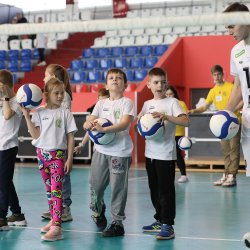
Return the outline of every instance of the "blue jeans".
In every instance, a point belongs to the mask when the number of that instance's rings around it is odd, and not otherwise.
[[[72,202],[71,197],[71,181],[70,174],[66,174],[64,177],[63,183],[63,187],[62,191],[63,195],[63,206],[65,206],[65,205],[69,207],[70,206]]]

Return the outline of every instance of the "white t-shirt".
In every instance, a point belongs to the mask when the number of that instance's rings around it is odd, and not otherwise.
[[[18,133],[22,118],[22,112],[19,107],[15,97],[14,97],[10,99],[9,103],[11,108],[15,113],[9,120],[4,119],[3,112],[2,102],[1,101],[0,108],[0,150],[5,150],[18,146]]]
[[[119,123],[124,115],[128,115],[134,117],[134,107],[133,103],[130,99],[126,97],[119,98],[121,99],[111,101],[108,99],[104,99],[97,102],[93,111],[91,114],[99,118],[106,118],[114,124]],[[114,140],[110,143],[106,145],[99,145],[95,144],[95,149],[100,153],[112,156],[125,157],[130,157],[132,154],[133,146],[131,138],[129,134],[130,125],[126,130],[116,133]]]
[[[69,110],[61,107],[57,109],[52,109],[40,108],[35,111],[32,117],[32,121],[36,127],[40,127],[40,134],[39,138],[33,140],[32,143],[35,147],[51,151],[59,149],[66,150],[67,148],[67,134],[71,132],[76,132],[77,129],[74,118],[72,114]]]
[[[65,91],[65,93],[63,101],[61,105],[61,107],[66,108],[64,109],[69,109],[71,112],[72,105],[72,101],[69,94]]]
[[[156,140],[145,140],[146,145],[145,146],[145,156],[148,158],[162,160],[176,160],[176,147],[175,136],[176,124],[166,121],[164,123],[165,128],[163,137]],[[163,113],[172,116],[177,117],[182,114],[185,114],[185,112],[182,108],[179,101],[174,98],[165,98],[158,100],[152,99],[145,102],[141,111],[143,114],[157,112]]]
[[[241,86],[242,97],[244,103],[242,113],[242,121],[243,129],[249,130],[247,133],[248,133],[250,137],[250,45],[245,45],[245,41],[241,41],[232,48],[231,53],[230,70],[232,75],[239,77]]]

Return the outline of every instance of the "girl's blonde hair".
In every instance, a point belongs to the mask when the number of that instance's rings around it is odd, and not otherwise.
[[[62,86],[65,90],[65,86],[63,82],[56,78],[51,78],[45,85],[44,91],[46,103],[48,103],[49,99],[49,96],[52,91],[55,88],[53,87]]]
[[[69,95],[72,101],[72,92],[71,90],[69,77],[66,69],[62,66],[58,64],[49,64],[46,69],[50,74],[54,74],[56,78],[63,82],[65,89],[65,90]],[[47,83],[46,84],[47,86]]]

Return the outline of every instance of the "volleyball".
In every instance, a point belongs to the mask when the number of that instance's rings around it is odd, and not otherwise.
[[[158,118],[154,118],[151,113],[147,113],[140,118],[137,125],[139,134],[144,138],[150,140],[156,140],[162,137],[164,132],[164,124],[159,121]]]
[[[233,112],[225,110],[224,110],[216,112],[211,118],[209,124],[211,132],[218,138],[224,140],[228,140],[234,137],[237,133],[239,129],[239,122],[237,117]]]
[[[191,138],[187,137],[188,136],[185,136],[181,137],[178,141],[178,147],[182,150],[187,150],[191,148],[192,146],[192,142]]]
[[[30,83],[29,84],[25,84],[20,87],[17,92],[16,97],[18,103],[22,106],[29,109],[32,109],[40,105],[42,101],[42,91],[37,85]]]
[[[248,232],[243,236],[243,240],[244,242],[246,247],[250,248],[250,232]]]
[[[105,145],[111,143],[115,137],[115,133],[104,133],[96,131],[93,131],[89,130],[88,133],[91,140],[95,143],[99,145]],[[99,118],[96,120],[98,124],[99,124],[103,127],[107,127],[112,125],[112,123],[108,120],[104,118]]]

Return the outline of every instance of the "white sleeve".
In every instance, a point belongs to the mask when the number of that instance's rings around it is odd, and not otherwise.
[[[101,101],[98,101],[95,106],[91,114],[92,115],[98,117],[100,117]]]
[[[178,100],[174,98],[173,107],[173,116],[177,117],[182,114],[186,114],[186,112],[185,112],[180,104],[179,100]]]
[[[66,117],[65,115],[66,119],[65,123],[66,125],[66,134],[70,133],[71,132],[77,132],[78,129],[77,129],[76,125],[75,120],[72,113],[68,110],[66,110]]]
[[[232,49],[230,59],[230,74],[234,76],[238,76],[237,67],[236,69],[235,61],[232,59],[234,58],[233,54],[234,54]]]
[[[135,117],[135,112],[133,102],[130,100],[129,99],[126,103],[126,106],[125,104],[123,115],[129,115]]]
[[[38,109],[37,111],[35,111],[32,115],[31,121],[35,126],[36,127],[41,127],[41,123],[40,118],[38,113]]]

